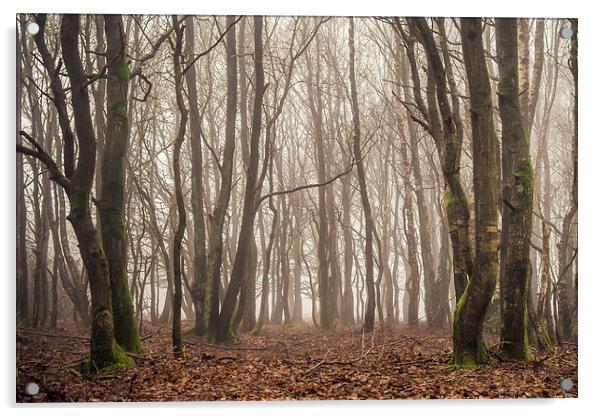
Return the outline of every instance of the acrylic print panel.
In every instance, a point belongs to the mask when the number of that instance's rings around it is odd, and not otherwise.
[[[160,401],[577,397],[577,19],[270,17],[254,16],[64,15],[23,14],[17,16],[17,331],[16,402]]]

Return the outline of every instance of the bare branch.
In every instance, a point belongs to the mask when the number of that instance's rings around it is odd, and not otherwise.
[[[63,174],[54,160],[33,137],[24,131],[20,131],[20,135],[24,137],[29,143],[33,145],[35,149],[32,149],[20,144],[16,145],[17,152],[19,152],[37,159],[43,163],[47,168],[50,174],[50,179],[54,181],[59,185],[66,190],[69,190],[71,183]]]

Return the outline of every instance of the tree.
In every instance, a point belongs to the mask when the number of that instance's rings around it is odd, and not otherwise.
[[[572,144],[573,172],[570,206],[562,224],[562,234],[558,245],[559,259],[558,290],[558,327],[561,340],[571,339],[574,334],[575,326],[573,320],[576,309],[576,287],[573,286],[571,272],[572,264],[577,254],[576,250],[569,250],[570,235],[574,219],[577,214],[578,198],[578,171],[577,167],[578,153],[578,59],[578,19],[571,19],[572,34],[569,64],[574,83],[573,126],[573,140]],[[575,286],[577,285],[577,276],[575,276]]]
[[[64,15],[61,27],[61,47],[63,59],[71,85],[71,97],[73,109],[75,132],[79,149],[76,168],[71,173],[67,162],[64,175],[54,160],[38,142],[26,132],[20,132],[33,148],[17,144],[17,150],[38,159],[45,164],[50,173],[52,180],[63,188],[69,199],[71,206],[71,211],[68,218],[75,232],[79,245],[81,257],[87,272],[90,286],[92,309],[92,320],[89,369],[100,369],[117,364],[131,364],[131,359],[123,354],[115,339],[112,312],[110,280],[108,262],[92,219],[90,205],[90,193],[92,188],[96,158],[96,146],[92,122],[86,77],[79,52],[78,40],[80,29],[80,15]],[[44,38],[45,16],[39,20],[40,30],[37,36]],[[67,125],[63,125],[63,139],[74,136]],[[55,94],[54,99],[58,108],[66,108],[66,104]],[[46,66],[47,74],[52,78],[56,73]],[[73,154],[66,155],[66,160],[74,160]]]
[[[138,352],[142,350],[136,325],[133,301],[128,287],[125,206],[125,161],[127,156],[129,137],[128,89],[130,73],[126,58],[126,43],[121,15],[104,15],[107,49],[107,112],[106,131],[101,170],[102,179],[100,200],[96,203],[99,209],[103,248],[107,258],[111,280],[112,307],[115,330],[115,337],[120,346],[130,352]]]
[[[334,326],[334,320],[332,296],[333,289],[332,280],[328,274],[327,239],[328,233],[326,189],[321,186],[318,190],[318,239],[317,244],[318,266],[318,291],[320,302],[320,326],[326,330],[332,330]],[[308,76],[310,81],[307,85],[308,91],[308,98],[311,116],[311,132],[314,143],[314,151],[316,159],[318,181],[323,182],[326,178],[326,172],[325,149],[323,135],[323,107],[321,90],[316,86],[320,84],[321,74],[321,67],[319,58],[314,69],[310,62],[308,66]],[[316,46],[316,52],[319,57],[321,53],[320,42]]]
[[[179,113],[179,120],[176,138],[174,142],[173,162],[174,183],[178,216],[178,220],[173,242],[173,258],[174,284],[173,307],[173,320],[172,339],[174,356],[177,358],[182,358],[184,354],[182,346],[181,321],[182,295],[182,259],[181,255],[182,243],[186,226],[186,209],[183,198],[180,161],[180,156],[181,150],[185,137],[188,118],[188,111],[184,103],[182,67],[180,63],[183,43],[184,27],[179,26],[177,16],[173,15],[172,20],[175,30],[175,42],[173,54],[173,60],[175,79],[176,101]]]
[[[190,109],[190,141],[191,163],[191,195],[193,230],[193,273],[192,294],[195,307],[195,325],[194,332],[201,336],[203,332],[204,289],[207,283],[207,261],[205,232],[206,234],[205,217],[203,203],[203,153],[201,143],[201,116],[198,102],[197,75],[196,65],[192,62],[195,45],[194,18],[189,15],[186,19],[185,32],[185,51],[188,58],[187,64],[188,68],[185,74],[188,96],[188,105]]]
[[[24,160],[23,153],[18,152],[16,156],[16,228],[17,242],[16,246],[17,288],[16,308],[17,314],[17,325],[22,324],[27,326],[30,315],[29,292],[27,250],[26,242],[27,236],[27,208],[25,198]],[[22,86],[20,70],[21,66],[18,64],[17,89],[17,95],[16,110],[18,115],[21,114]],[[22,141],[20,133],[21,127],[21,117],[17,117],[17,122],[16,143],[22,145]],[[18,54],[20,55],[21,43],[17,41]],[[20,34],[23,38],[23,25]]]
[[[509,199],[504,199],[504,210],[507,210],[508,222],[501,225],[507,227],[508,239],[506,248],[507,254],[505,267],[500,276],[500,288],[502,312],[502,323],[501,338],[503,354],[510,358],[528,360],[531,356],[528,340],[528,294],[531,271],[530,248],[532,221],[534,175],[529,154],[529,140],[523,127],[519,101],[518,68],[518,35],[516,19],[507,19],[497,18],[496,23],[496,41],[498,65],[500,77],[498,88],[499,111],[502,123],[502,145],[505,150],[502,154],[503,159],[509,158],[510,162],[504,162],[504,167],[511,170],[512,181],[503,185],[510,188],[508,192]]]
[[[216,334],[216,341],[221,342],[231,341],[233,335],[231,323],[238,294],[242,287],[244,273],[250,249],[250,239],[254,238],[254,221],[257,208],[257,198],[259,158],[259,142],[261,131],[263,97],[265,89],[265,78],[263,66],[263,16],[254,16],[254,45],[255,51],[254,55],[255,69],[255,89],[250,140],[250,156],[246,176],[246,182],[241,227],[239,235],[238,245],[229,283],[223,303]]]
[[[469,228],[470,211],[468,201],[460,177],[460,158],[462,147],[462,137],[459,133],[447,95],[447,87],[446,72],[436,46],[433,35],[424,18],[407,18],[411,36],[406,35],[398,19],[396,25],[407,46],[408,58],[411,70],[414,98],[417,107],[426,121],[421,120],[423,126],[433,138],[439,156],[441,168],[445,182],[445,207],[452,245],[454,278],[454,284],[456,296],[456,303],[458,303],[473,271],[473,262],[472,245],[470,241]],[[419,75],[414,50],[415,38],[418,38],[424,47],[427,58],[427,104],[422,97]],[[420,120],[413,117],[416,121]]]
[[[500,175],[497,154],[497,140],[493,123],[493,107],[488,73],[482,40],[482,26],[480,18],[462,18],[461,23],[461,38],[470,95],[470,105],[472,133],[473,178],[475,201],[475,263],[474,273],[456,306],[454,317],[453,331],[454,350],[452,364],[460,367],[477,365],[488,360],[488,355],[482,337],[482,327],[486,311],[495,289],[499,265],[498,251],[499,247],[497,201],[499,196],[498,185]]]
[[[207,280],[205,291],[205,307],[203,311],[203,322],[201,333],[206,334],[209,339],[215,339],[217,334],[219,315],[219,292],[223,245],[222,237],[224,226],[224,222],[231,194],[233,162],[235,145],[237,102],[237,70],[235,16],[228,16],[226,20],[229,28],[226,37],[226,69],[227,75],[226,130],[225,134],[226,140],[223,149],[223,160],[219,170],[221,178],[219,193],[213,212],[210,216],[209,237],[208,241]]]
[[[366,181],[366,175],[362,156],[361,155],[361,126],[357,90],[355,68],[355,42],[354,19],[349,17],[349,75],[351,94],[351,101],[353,120],[353,151],[355,156],[358,180],[360,188],[360,192],[364,214],[366,240],[365,243],[365,254],[366,274],[367,300],[366,313],[364,321],[364,330],[367,332],[372,332],[374,328],[375,296],[373,256],[373,249],[372,245],[374,228],[370,203]]]

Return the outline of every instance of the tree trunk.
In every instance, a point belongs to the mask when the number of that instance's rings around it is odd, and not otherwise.
[[[355,323],[354,314],[354,304],[352,284],[353,262],[353,239],[351,227],[351,188],[348,181],[343,181],[341,190],[342,218],[342,222],[344,245],[344,274],[343,278],[344,282],[343,298],[342,319],[345,324],[350,325]]]
[[[460,177],[460,156],[462,147],[460,131],[457,127],[447,95],[446,73],[435,43],[432,32],[424,18],[407,18],[412,37],[405,35],[398,20],[395,22],[406,43],[413,84],[413,93],[416,104],[425,118],[430,121],[427,128],[435,143],[440,160],[442,172],[445,179],[445,207],[452,245],[454,278],[454,284],[456,295],[456,303],[460,300],[473,270],[472,246],[470,241],[469,228],[470,212],[467,198]],[[427,93],[427,105],[423,102],[416,59],[414,54],[413,35],[418,36],[425,49],[428,64]]]
[[[127,248],[125,218],[125,161],[127,156],[129,137],[128,90],[130,72],[126,59],[125,40],[121,15],[104,15],[107,46],[107,126],[101,171],[102,175],[101,198],[98,204],[99,208],[103,247],[108,261],[111,287],[115,337],[119,345],[129,352],[141,352],[141,347],[135,320],[134,306],[128,286],[127,265]]]
[[[330,297],[332,281],[328,273],[328,255],[327,251],[328,231],[326,200],[326,187],[318,187],[318,235],[317,248],[318,266],[317,281],[320,306],[319,311],[321,328],[327,330],[334,329],[333,303]],[[318,182],[326,181],[326,173],[325,148],[323,134],[322,94],[319,87],[321,67],[319,58],[315,65],[315,69],[309,66],[308,96],[312,122],[311,133],[314,143],[314,151],[316,159]],[[319,57],[321,47],[318,41],[316,48]]]
[[[194,333],[198,335],[204,335],[203,330],[204,290],[207,280],[207,262],[205,232],[205,220],[203,202],[203,159],[201,141],[201,117],[198,102],[198,98],[196,64],[192,64],[185,74],[186,83],[188,92],[188,103],[190,110],[190,140],[191,162],[191,196],[193,227],[193,276],[191,288],[195,309],[195,322]],[[185,50],[188,57],[188,66],[193,58],[195,47],[194,19],[190,15],[186,20],[185,36],[186,42]]]
[[[174,15],[172,19],[176,36],[175,45],[173,55],[173,61],[175,77],[175,95],[180,118],[176,138],[174,142],[173,161],[174,184],[178,216],[178,222],[174,237],[173,250],[174,289],[173,304],[173,320],[172,335],[173,353],[176,358],[183,358],[184,354],[182,346],[181,322],[182,302],[182,258],[181,254],[182,246],[182,242],[186,226],[186,208],[183,197],[180,162],[180,155],[182,146],[185,138],[186,126],[188,119],[188,111],[184,104],[183,83],[182,69],[180,64],[182,49],[184,27],[179,27],[178,22],[178,18]]]
[[[361,129],[359,107],[357,93],[355,66],[354,18],[349,18],[349,76],[351,92],[351,97],[353,121],[353,150],[356,163],[359,186],[364,214],[366,238],[365,247],[366,283],[368,296],[367,301],[366,314],[363,327],[366,332],[372,332],[374,328],[375,296],[374,270],[373,263],[373,248],[372,244],[373,238],[374,228],[369,197],[366,181],[366,176],[360,143],[361,135]]]
[[[118,363],[131,363],[130,359],[122,355],[114,337],[109,268],[97,231],[92,220],[90,208],[90,192],[92,188],[96,153],[96,146],[92,124],[89,98],[87,89],[85,85],[86,79],[79,54],[78,41],[80,24],[78,15],[64,15],[61,27],[61,42],[63,58],[71,82],[72,100],[75,129],[79,146],[79,155],[76,168],[71,179],[68,195],[71,206],[71,211],[68,218],[72,225],[78,240],[81,256],[89,278],[92,302],[92,320],[90,362],[91,367],[100,369]]]
[[[502,155],[503,160],[510,156],[510,162],[503,162],[505,168],[510,168],[510,173],[505,172],[504,177],[512,178],[510,183],[504,183],[504,192],[510,199],[504,199],[504,209],[508,222],[502,224],[503,232],[507,232],[506,262],[500,278],[500,287],[502,318],[501,340],[503,354],[512,359],[529,360],[531,356],[528,340],[528,297],[531,272],[530,247],[532,224],[533,190],[534,175],[529,154],[529,140],[524,129],[520,112],[518,76],[518,35],[516,19],[501,19],[496,19],[496,36],[498,63],[500,80],[497,91],[502,125],[502,145],[505,150]]]
[[[493,108],[489,78],[482,40],[482,27],[480,18],[462,18],[461,23],[461,37],[470,95],[470,105],[472,132],[473,176],[475,203],[475,267],[474,274],[456,306],[453,329],[454,352],[452,361],[454,365],[461,367],[471,367],[488,360],[488,355],[482,337],[482,327],[488,305],[495,290],[499,264],[498,251],[499,247],[497,201],[499,194],[498,188],[499,170],[496,156],[497,142],[493,121]]]
[[[257,210],[257,200],[259,153],[259,142],[261,131],[263,95],[265,90],[265,78],[263,66],[263,16],[254,16],[254,26],[255,94],[254,98],[252,128],[250,138],[250,158],[246,176],[247,181],[245,191],[242,218],[237,250],[232,269],[231,276],[223,303],[218,323],[216,337],[216,342],[229,342],[233,337],[231,324],[237,297],[241,289],[249,252],[250,240],[254,238],[254,221]]]
[[[232,176],[236,129],[237,97],[237,68],[236,45],[236,29],[233,25],[226,35],[226,68],[227,76],[226,131],[226,141],[223,148],[223,162],[220,170],[221,180],[219,191],[214,210],[210,218],[208,253],[207,285],[205,291],[205,305],[202,332],[206,332],[207,337],[211,340],[215,339],[218,331],[219,309],[219,294],[223,244],[222,237],[226,213],[230,198],[232,185]],[[226,20],[228,27],[235,24],[235,16],[227,16]]]

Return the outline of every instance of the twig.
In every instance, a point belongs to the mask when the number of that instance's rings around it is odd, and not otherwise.
[[[323,359],[318,363],[314,366],[304,371],[305,374],[309,373],[316,369],[323,364],[326,363],[326,359],[329,353],[331,352],[332,348],[330,348],[326,353]]]

